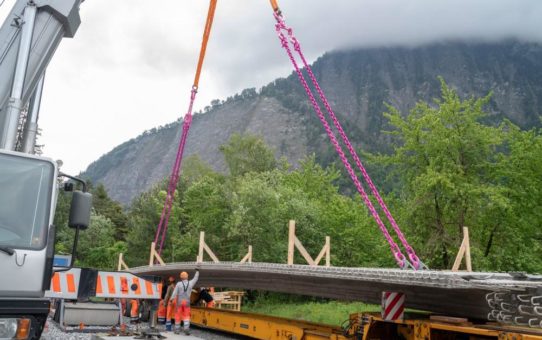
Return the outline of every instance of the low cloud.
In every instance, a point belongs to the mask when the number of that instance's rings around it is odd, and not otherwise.
[[[87,0],[81,6],[82,25],[74,38],[62,42],[48,70],[41,120],[43,135],[40,142],[45,144],[45,153],[64,160],[66,171],[75,172],[82,170],[92,161],[118,144],[150,128],[171,122],[184,114],[194,73],[208,2],[199,0]],[[287,21],[294,29],[308,58],[312,61],[327,51],[355,47],[412,46],[447,40],[495,41],[512,38],[524,41],[542,43],[542,0],[441,0],[337,0],[333,1],[297,0],[281,0],[280,4]],[[272,13],[268,1],[226,0],[218,2],[215,21],[202,76],[196,109],[204,107],[212,98],[224,98],[248,87],[260,87],[277,77],[289,75],[291,67],[276,37]],[[1,21],[15,0],[6,0],[0,11]],[[85,128],[66,129],[66,123]]]

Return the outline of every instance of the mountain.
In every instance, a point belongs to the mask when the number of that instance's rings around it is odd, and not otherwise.
[[[524,128],[540,125],[542,112],[542,45],[512,41],[495,43],[477,43],[451,42],[412,47],[363,48],[326,53],[313,63],[313,70],[344,128],[357,147],[369,150],[385,148],[385,136],[380,133],[387,125],[382,114],[386,109],[385,103],[391,104],[406,114],[420,100],[428,101],[440,95],[439,75],[462,96],[483,96],[491,91],[493,95],[487,110],[492,114],[490,120],[498,121],[505,117]],[[196,154],[216,170],[226,171],[224,160],[218,149],[235,132],[261,135],[268,144],[275,148],[276,156],[284,156],[294,165],[304,156],[314,152],[320,162],[325,164],[338,160],[318,119],[312,111],[296,75],[278,79],[258,90],[248,89],[224,101],[214,100],[204,113],[195,114],[185,152],[186,156]],[[113,198],[127,205],[137,194],[146,190],[169,174],[175,155],[180,134],[180,120],[166,126],[151,130],[118,146],[90,165],[84,175],[95,183],[100,182],[104,184]]]

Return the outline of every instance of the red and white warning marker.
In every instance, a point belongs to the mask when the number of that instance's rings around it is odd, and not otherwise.
[[[390,292],[382,292],[382,319],[391,321],[400,320],[404,318],[404,313],[405,297],[404,293]]]

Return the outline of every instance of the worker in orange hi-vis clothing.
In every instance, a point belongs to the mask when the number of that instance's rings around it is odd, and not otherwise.
[[[172,329],[172,320],[174,317],[175,305],[175,301],[172,301],[171,299],[175,286],[175,278],[171,276],[168,279],[168,284],[166,294],[163,301],[166,306],[166,331],[171,331]]]
[[[166,316],[167,310],[165,303],[167,301],[163,300],[160,300],[158,307],[157,314],[157,319],[158,323],[163,324],[165,324],[166,320]]]
[[[180,275],[181,281],[177,283],[174,289],[171,299],[172,300],[176,301],[175,316],[175,334],[180,334],[180,325],[182,319],[184,326],[184,333],[189,336],[190,332],[190,298],[192,290],[196,283],[199,277],[199,269],[196,269],[196,272],[192,280],[188,280],[189,277],[187,272],[182,272]]]
[[[136,299],[131,299],[130,302],[131,306],[130,315],[130,321],[132,324],[137,323],[138,323],[139,319],[139,301]]]

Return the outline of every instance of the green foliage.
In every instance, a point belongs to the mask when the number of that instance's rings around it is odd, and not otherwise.
[[[388,176],[384,198],[420,257],[432,268],[450,268],[462,238],[462,226],[469,226],[474,267],[478,270],[524,270],[530,272],[542,272],[542,208],[542,134],[539,130],[524,131],[507,121],[497,126],[490,125],[483,109],[491,97],[462,99],[441,80],[442,97],[431,104],[419,102],[406,118],[390,105],[385,116],[389,122],[390,153],[366,155],[371,161],[369,166]],[[218,174],[196,156],[185,159],[172,208],[163,256],[167,262],[194,260],[198,250],[199,232],[205,230],[207,243],[222,261],[239,261],[246,253],[248,245],[253,245],[253,261],[285,263],[287,257],[288,219],[296,220],[297,236],[314,257],[321,251],[326,234],[331,237],[331,263],[336,266],[395,267],[387,243],[359,197],[344,195],[338,188],[345,175],[333,166],[323,167],[314,155],[302,160],[295,170],[283,159],[278,161],[260,137],[235,135],[221,148],[230,171],[228,175]],[[126,216],[117,203],[110,199],[102,186],[94,188],[95,202],[91,227],[82,234],[79,256],[80,264],[101,268],[113,268],[118,252],[126,252],[126,262],[131,266],[147,264],[149,244],[153,241],[166,196],[167,181],[165,180],[134,200]],[[66,227],[69,195],[60,193],[55,223],[58,228],[57,252],[70,252],[74,232]],[[298,253],[295,262],[305,263]]]
[[[274,152],[264,143],[262,139],[255,136],[246,135],[244,136],[236,133],[233,134],[228,142],[220,147],[220,151],[224,154],[225,160],[231,175],[234,176],[240,176],[250,172],[262,172],[270,170],[276,167],[276,160],[274,156]]]
[[[116,268],[118,253],[126,251],[126,246],[124,242],[120,241],[115,241],[115,225],[107,218],[101,215],[92,214],[91,219],[91,223],[88,229],[80,232],[80,236],[78,244],[77,257],[76,265],[78,266],[112,270]]]
[[[486,261],[484,268],[495,268],[522,270],[529,272],[542,272],[542,261],[540,255],[542,251],[542,210],[539,205],[542,200],[542,134],[540,130],[523,131],[506,121],[505,132],[505,138],[506,152],[502,152],[497,171],[500,181],[505,189],[505,195],[508,200],[508,205],[505,209],[496,212],[488,224],[491,228],[484,236],[484,247],[480,249],[481,255]]]
[[[324,168],[317,164],[314,155],[302,161],[299,168],[294,170],[283,160],[277,162],[274,158],[272,152],[259,137],[234,135],[222,149],[228,159],[232,170],[230,175],[224,176],[211,170],[198,159],[188,159],[183,167],[183,176],[173,206],[163,256],[167,261],[179,261],[194,260],[198,250],[199,231],[206,231],[206,242],[221,260],[239,260],[246,254],[248,245],[252,245],[254,250],[253,261],[285,262],[287,256],[288,220],[296,219],[298,235],[309,252],[315,256],[320,252],[327,234],[332,237],[332,263],[336,265],[374,265],[379,266],[391,264],[384,239],[373,233],[374,226],[360,200],[354,200],[339,193],[335,182],[340,174],[334,167]],[[129,224],[127,261],[131,265],[144,264],[148,259],[147,249],[153,238],[165,198],[164,183],[143,194],[133,202],[129,214]],[[259,156],[253,163],[250,158],[253,153]],[[303,264],[303,260],[299,255],[296,261]]]
[[[96,213],[108,218],[114,224],[114,236],[116,240],[124,240],[128,229],[127,228],[128,221],[121,205],[117,202],[111,199],[108,195],[104,185],[100,183],[99,185],[91,190],[93,197],[93,207]]]
[[[142,265],[148,262],[149,251],[151,242],[153,242],[156,230],[159,223],[164,202],[166,198],[166,192],[163,185],[159,185],[147,192],[142,194],[132,202],[128,219],[128,225],[129,231],[126,238],[128,250],[126,255],[128,265],[133,266]],[[179,213],[176,211],[178,204],[175,204],[172,214],[171,225],[174,225]]]
[[[337,326],[342,325],[344,321],[348,320],[350,313],[371,312],[376,312],[380,311],[380,306],[363,304],[358,302],[322,301],[299,302],[295,303],[279,301],[279,302],[272,299],[262,298],[243,306],[243,312],[256,313],[281,317]]]
[[[127,224],[127,218],[119,204],[109,198],[102,184],[97,187],[91,189],[93,196],[93,208],[89,229],[81,231],[77,248],[76,261],[77,266],[111,270],[115,268],[119,252],[126,252],[126,244],[124,240]],[[68,227],[68,222],[71,199],[71,193],[60,191],[58,195],[54,223],[56,227],[56,239],[55,250],[56,254],[71,254],[75,235],[75,231]]]
[[[486,115],[483,109],[491,97],[462,99],[441,80],[442,98],[435,100],[434,104],[418,103],[405,118],[392,106],[385,115],[394,129],[389,133],[394,137],[395,147],[392,154],[374,156],[372,160],[379,165],[390,167],[395,178],[400,180],[394,191],[400,203],[400,220],[415,243],[421,257],[432,268],[450,268],[462,238],[462,226],[469,226],[475,269],[508,270],[541,270],[540,247],[532,242],[540,237],[540,217],[529,211],[537,192],[525,196],[525,190],[540,183],[540,163],[536,163],[540,153],[540,135],[533,131],[524,133],[510,123],[495,127],[481,123]],[[530,216],[529,221],[523,224],[519,216]],[[526,147],[532,153],[525,154]]]

